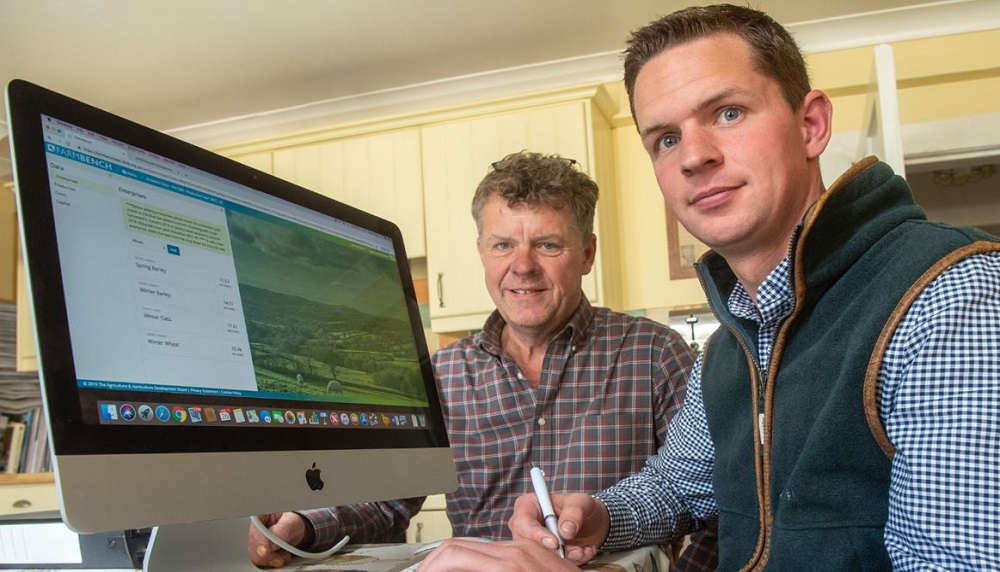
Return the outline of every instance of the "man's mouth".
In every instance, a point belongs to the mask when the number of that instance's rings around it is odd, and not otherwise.
[[[703,208],[709,208],[727,200],[731,193],[737,189],[737,186],[726,186],[724,187],[715,187],[701,192],[696,195],[690,204]]]

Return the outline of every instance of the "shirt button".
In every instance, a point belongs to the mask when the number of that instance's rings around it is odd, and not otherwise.
[[[539,426],[543,426],[546,424],[546,420],[544,417],[540,417],[537,421],[537,423]]]
[[[523,374],[524,373],[518,372],[517,374],[517,378],[520,380],[524,380],[525,378]]]

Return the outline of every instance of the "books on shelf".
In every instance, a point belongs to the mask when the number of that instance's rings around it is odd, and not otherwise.
[[[8,302],[0,302],[0,413],[9,414],[22,414],[41,407],[42,403],[40,386],[37,372],[20,372],[16,370],[16,305]]]
[[[0,472],[6,473],[29,472],[42,472],[50,470],[47,430],[42,409],[41,391],[37,372],[16,372],[16,304],[0,302],[0,438]]]
[[[24,423],[19,421],[8,421],[4,434],[3,441],[3,472],[8,473],[17,473],[20,466],[20,457],[24,445],[26,428]]]
[[[11,417],[4,414],[0,414],[0,462],[0,473],[23,473],[46,472],[52,470],[49,458],[47,429],[40,408],[19,416]]]

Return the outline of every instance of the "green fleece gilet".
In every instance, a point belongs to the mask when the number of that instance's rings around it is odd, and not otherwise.
[[[874,382],[886,340],[879,336],[889,323],[892,331],[909,304],[896,308],[901,299],[909,299],[955,261],[977,252],[1000,249],[994,238],[974,230],[928,222],[903,179],[893,174],[888,166],[871,159],[857,165],[826,192],[808,214],[792,250],[790,277],[795,306],[779,327],[766,375],[759,371],[757,325],[729,314],[726,303],[736,279],[722,258],[711,252],[698,263],[698,271],[722,326],[707,343],[701,374],[707,420],[716,452],[713,482],[720,513],[720,570],[890,570],[883,534],[887,513],[891,448],[883,434],[875,401]]]

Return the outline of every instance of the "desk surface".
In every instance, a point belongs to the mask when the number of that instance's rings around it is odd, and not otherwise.
[[[414,553],[424,544],[388,544],[384,545],[355,545],[346,547],[345,550],[321,562],[302,562],[284,569],[293,572],[311,572],[345,570],[361,572],[389,572],[402,569],[413,562]],[[583,570],[605,572],[668,572],[670,563],[669,555],[658,546],[646,546],[631,551],[602,554],[583,566]]]

